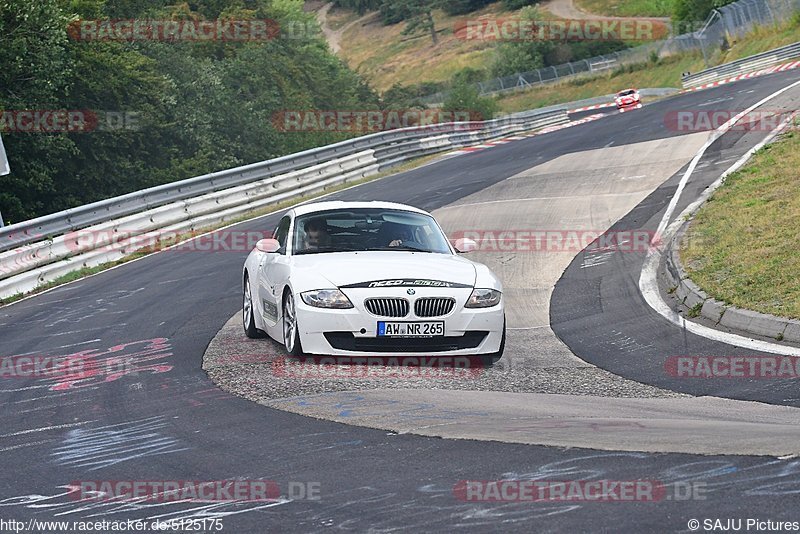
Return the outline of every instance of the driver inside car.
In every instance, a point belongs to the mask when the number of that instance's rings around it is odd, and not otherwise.
[[[304,242],[305,244],[305,250],[317,250],[329,247],[331,246],[331,238],[327,228],[327,224],[325,220],[321,218],[313,218],[306,223],[304,228],[305,232]]]

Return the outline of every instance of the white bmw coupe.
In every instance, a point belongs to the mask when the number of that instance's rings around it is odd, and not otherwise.
[[[467,260],[458,253],[474,250],[476,242],[461,238],[452,246],[434,218],[426,212],[406,205],[383,202],[332,202],[311,203],[293,208],[281,219],[271,239],[260,240],[248,257],[243,268],[243,322],[246,335],[251,338],[262,337],[264,333],[283,344],[290,355],[377,356],[479,356],[488,364],[501,358],[505,343],[504,301],[501,282],[485,265]]]

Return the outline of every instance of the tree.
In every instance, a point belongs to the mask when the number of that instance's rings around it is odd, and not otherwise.
[[[553,41],[529,40],[502,42],[497,48],[491,70],[493,75],[499,77],[511,75],[518,73],[532,71],[545,66],[544,56],[549,53],[554,46]],[[522,20],[536,21],[541,20],[538,10],[534,7],[524,7],[518,16]]]
[[[320,33],[314,31],[314,15],[302,12],[302,0],[210,0],[206,2],[177,3],[161,0],[0,0],[0,110],[12,111],[0,116],[0,129],[14,110],[87,110],[106,120],[85,132],[40,133],[3,131],[3,139],[13,172],[0,178],[0,210],[3,216],[15,222],[156,185],[292,153],[352,137],[354,132],[309,131],[287,133],[274,126],[273,116],[283,110],[378,109],[378,97],[362,78],[331,53]],[[285,38],[254,42],[231,41],[185,42],[77,40],[66,30],[71,20],[109,19],[119,18],[201,20],[212,18],[233,19],[272,19],[282,26],[297,21],[313,30],[302,39]],[[120,124],[118,118],[134,116],[136,125]]]
[[[71,64],[67,48],[66,27],[68,20],[60,11],[57,0],[43,0],[36,2],[25,0],[0,0],[0,110],[10,113],[14,111],[55,109],[69,86]],[[75,155],[76,149],[72,140],[65,134],[40,134],[24,132],[15,133],[13,125],[7,125],[3,137],[8,158],[11,165],[11,174],[0,177],[0,210],[6,219],[15,223],[45,211],[51,199],[58,194],[59,185],[56,178],[61,162]]]
[[[393,9],[397,10],[404,14],[404,18],[406,22],[406,28],[401,32],[405,35],[412,35],[418,32],[429,32],[434,45],[438,44],[438,38],[432,13],[434,9],[443,7],[447,0],[386,0],[385,4],[391,4]]]

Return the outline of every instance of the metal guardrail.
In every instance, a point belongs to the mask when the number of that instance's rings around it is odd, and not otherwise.
[[[714,81],[752,72],[772,66],[782,62],[800,57],[800,42],[738,60],[683,77],[682,82],[684,88],[700,86]]]
[[[568,110],[572,110],[590,106],[606,104],[614,104],[616,93],[604,95],[571,102],[568,104],[560,104],[539,108],[542,111],[549,111],[563,109]],[[641,96],[646,98],[655,97],[666,97],[680,92],[677,88],[643,88],[638,90]]]
[[[155,231],[177,234],[232,219],[250,211],[323,190],[327,187],[366,177],[411,159],[475,144],[511,134],[568,122],[566,109],[523,112],[490,121],[471,123],[448,123],[382,132],[254,164],[205,175],[132,193],[8,226],[0,230],[0,298],[29,291],[44,283],[76,269],[116,260],[135,250],[136,237]],[[90,239],[85,243],[80,237],[89,235]]]
[[[228,170],[221,171],[159,186],[97,202],[7,226],[0,230],[0,252],[66,233],[81,228],[169,203],[279,175],[368,149],[380,149],[397,143],[418,140],[449,128],[469,128],[462,123],[449,123],[418,127],[406,128],[367,135],[330,145]],[[518,114],[482,124],[489,130],[510,122],[521,125],[526,118],[540,115],[544,112],[536,112],[528,115]]]

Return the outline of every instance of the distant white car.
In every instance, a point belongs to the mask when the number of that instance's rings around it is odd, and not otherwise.
[[[452,247],[436,220],[427,212],[405,205],[382,202],[335,202],[312,203],[294,208],[282,217],[271,239],[260,240],[246,260],[243,271],[243,324],[247,337],[262,337],[264,332],[283,345],[291,355],[377,356],[481,356],[485,364],[501,358],[505,343],[504,301],[501,282],[485,265],[469,261],[457,253],[475,249],[475,241],[459,238]]]
[[[619,112],[624,112],[631,109],[640,109],[642,106],[641,97],[639,91],[633,87],[622,91],[618,92],[615,98],[615,103]]]

